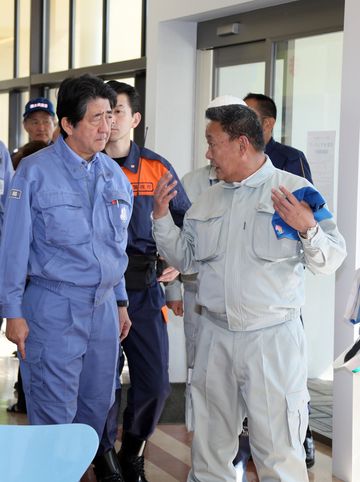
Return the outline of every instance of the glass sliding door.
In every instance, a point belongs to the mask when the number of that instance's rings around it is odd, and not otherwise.
[[[312,170],[314,183],[324,194],[332,211],[336,205],[336,195],[338,152],[342,54],[343,32],[334,32],[325,34],[279,42],[276,45],[276,54],[274,99],[278,108],[278,140],[302,150],[306,153]]]
[[[342,54],[343,32],[340,31],[295,39],[286,40],[276,43],[275,76],[273,97],[278,107],[277,129],[273,136],[279,141],[293,146],[305,152],[311,169],[314,184],[323,195],[332,211],[336,211],[336,202],[338,171],[338,157]],[[329,379],[333,376],[331,363],[333,355],[335,275],[324,277],[315,277],[306,271],[306,303],[303,309],[303,318],[309,346],[309,376]],[[321,340],[321,355],[319,351],[319,340]],[[321,300],[328,300],[328,302],[318,302]]]
[[[242,98],[249,92],[264,92],[265,88],[265,42],[257,42],[247,44],[215,49],[214,54],[214,96],[229,94]]]
[[[262,41],[214,49],[213,86],[214,95],[232,94],[243,98],[248,92],[265,93],[274,99],[277,106],[278,114],[273,134],[275,140],[292,146],[303,151],[308,159],[312,173],[314,184],[324,196],[331,210],[335,210],[337,181],[342,49],[343,33],[340,31],[304,37],[287,39],[272,42],[272,57],[266,57],[266,42]],[[306,273],[306,304],[303,310],[305,328],[309,344],[309,377],[332,378],[333,329],[335,277],[316,277]],[[318,348],[319,338],[323,341],[321,357]],[[327,304],[319,303],[319,299],[330,300]],[[267,84],[265,79],[272,79]]]

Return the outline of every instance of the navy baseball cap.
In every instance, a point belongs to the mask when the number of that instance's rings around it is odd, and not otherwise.
[[[51,101],[45,98],[41,97],[33,99],[32,99],[26,104],[24,113],[23,116],[25,120],[31,113],[32,113],[36,111],[42,111],[46,112],[52,116],[54,117],[55,113],[53,105]]]

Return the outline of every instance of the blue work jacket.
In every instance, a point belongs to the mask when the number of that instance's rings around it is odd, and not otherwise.
[[[124,273],[127,266],[127,256],[125,252],[127,243],[127,228],[131,216],[133,199],[132,188],[126,177],[108,156],[98,152],[89,164],[71,150],[60,136],[54,144],[35,153],[22,161],[12,181],[5,215],[0,255],[0,295],[3,317],[22,317],[22,299],[27,276],[64,283],[74,287],[93,288],[95,305],[100,305],[114,289],[116,299],[127,300]],[[95,170],[92,178],[88,168]]]
[[[14,171],[10,155],[7,149],[4,144],[0,140],[0,239],[3,222],[5,208],[5,204],[10,184]]]

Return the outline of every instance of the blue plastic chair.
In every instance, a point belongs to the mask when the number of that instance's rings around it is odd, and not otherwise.
[[[5,425],[0,425],[0,481],[5,482],[78,482],[94,458],[99,444],[98,435],[92,427],[84,424],[61,424],[59,425],[39,425],[35,426]]]

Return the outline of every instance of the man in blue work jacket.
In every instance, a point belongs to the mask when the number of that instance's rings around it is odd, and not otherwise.
[[[130,325],[124,305],[127,299],[124,277],[127,261],[126,250],[128,225],[132,210],[133,195],[130,183],[109,157],[102,153],[110,131],[112,112],[116,99],[112,90],[99,78],[89,75],[65,79],[59,87],[57,112],[62,133],[54,144],[33,154],[20,164],[11,184],[4,223],[0,255],[0,295],[3,313],[7,320],[7,338],[17,344],[30,424],[86,423],[92,426],[101,438],[109,408],[113,404],[120,335],[126,336]],[[25,289],[26,277],[30,280]]]
[[[1,238],[1,232],[3,223],[5,208],[5,203],[7,196],[10,184],[11,179],[13,175],[14,171],[9,152],[3,142],[0,141],[0,240]],[[0,312],[0,328],[1,328],[3,320]]]
[[[11,159],[9,152],[4,143],[0,141],[0,238],[3,223],[5,208],[5,204],[10,184],[14,171]]]
[[[172,308],[175,314],[182,314],[177,311],[178,304],[171,291],[171,286],[166,286],[166,296],[160,282],[170,281],[178,272],[170,267],[164,267],[163,261],[157,257],[157,247],[152,235],[151,213],[153,209],[153,193],[158,181],[164,173],[170,171],[174,177],[178,179],[174,170],[168,161],[156,153],[131,141],[131,132],[141,121],[139,94],[131,85],[113,80],[108,82],[117,94],[117,102],[113,112],[113,122],[110,137],[105,149],[106,153],[114,159],[114,166],[125,173],[132,185],[134,193],[134,210],[129,226],[129,236],[127,250],[129,265],[125,274],[129,305],[128,310],[132,325],[129,335],[124,341],[123,346],[128,362],[131,385],[128,391],[127,402],[123,420],[123,437],[121,449],[118,455],[120,466],[116,467],[113,447],[117,431],[117,415],[120,397],[118,392],[117,402],[110,412],[103,438],[100,444],[105,457],[95,459],[95,470],[99,481],[146,482],[143,453],[145,443],[155,429],[170,391],[168,368],[169,355],[166,304]],[[170,206],[171,215],[178,226],[182,226],[183,216],[191,204],[179,182],[176,196]]]

